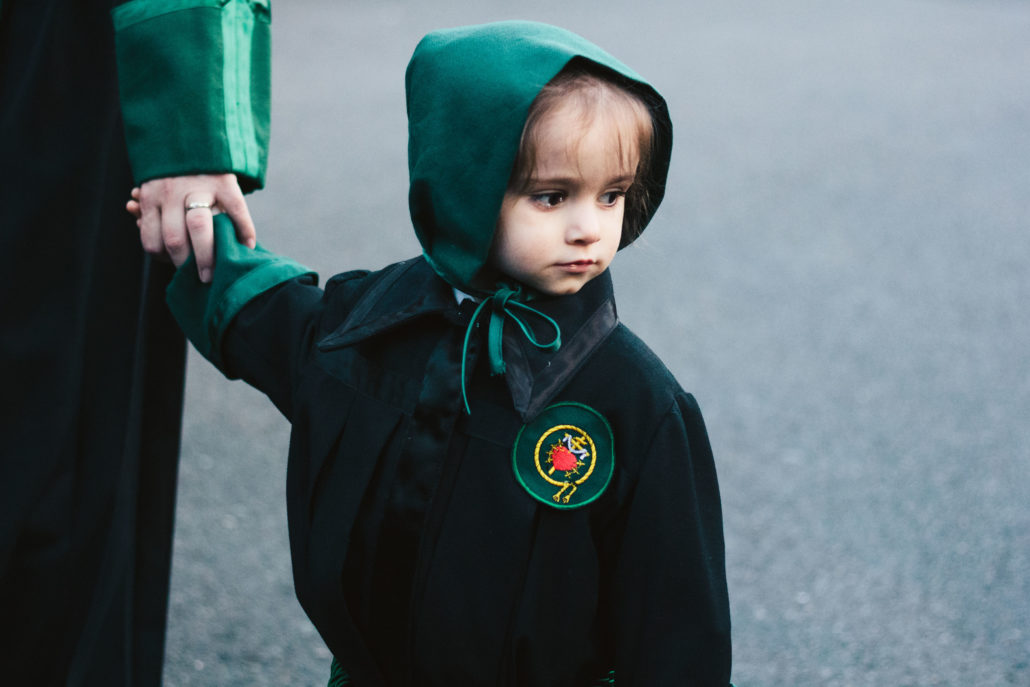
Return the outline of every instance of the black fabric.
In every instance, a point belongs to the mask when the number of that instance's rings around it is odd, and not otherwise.
[[[123,207],[132,184],[119,115],[109,1],[4,0],[0,20],[0,361],[3,367],[0,468],[0,675],[5,684],[58,685],[158,685],[161,679],[185,351],[183,341],[163,302],[163,286],[171,274],[170,266],[148,263],[140,250],[138,231]]]
[[[330,280],[325,293],[295,280],[265,293],[246,306],[225,334],[223,355],[232,372],[268,394],[293,422],[287,483],[289,527],[297,596],[339,663],[361,687],[423,685],[590,685],[614,669],[620,684],[726,687],[730,668],[729,619],[718,485],[709,443],[697,404],[639,339],[618,323],[604,324],[615,311],[609,275],[599,276],[575,295],[534,301],[534,305],[558,322],[564,334],[563,354],[526,349],[508,359],[538,403],[578,402],[591,406],[610,422],[615,440],[615,473],[605,493],[583,508],[559,511],[534,500],[516,481],[511,466],[512,443],[524,421],[512,399],[524,391],[491,374],[475,352],[485,344],[485,326],[473,331],[468,383],[471,414],[464,413],[458,392],[459,346],[471,313],[422,259],[378,273],[355,272]],[[382,275],[395,275],[387,289],[377,287]],[[359,322],[346,320],[356,307],[364,312]]]

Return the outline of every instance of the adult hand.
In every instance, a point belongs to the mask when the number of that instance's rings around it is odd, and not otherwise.
[[[256,232],[247,206],[235,175],[227,173],[169,177],[147,181],[132,191],[132,200],[128,201],[126,209],[136,217],[144,250],[154,255],[167,256],[178,268],[193,252],[195,256],[201,282],[210,282],[214,261],[213,213],[225,212],[233,222],[239,242],[253,248],[256,243]]]

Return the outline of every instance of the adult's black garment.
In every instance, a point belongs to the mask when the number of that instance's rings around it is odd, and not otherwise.
[[[230,376],[239,376],[265,392],[293,423],[287,484],[290,537],[297,596],[332,652],[357,685],[589,685],[614,670],[617,685],[728,685],[730,650],[721,515],[714,463],[698,405],[640,340],[618,323],[608,273],[588,283],[575,297],[537,298],[533,306],[559,324],[565,341],[557,353],[529,346],[509,322],[505,331],[506,376],[490,376],[484,353],[487,326],[472,326],[467,349],[463,344],[476,303],[457,303],[453,290],[420,258],[375,273],[355,272],[332,278],[324,293],[303,276],[274,286],[292,273],[284,259],[232,245],[232,229],[221,225],[214,285],[200,287],[187,266],[173,280],[169,300],[188,334]],[[611,482],[596,501],[563,511],[534,499],[513,475],[512,447],[522,426],[558,403],[587,404],[607,420],[614,435],[615,467]],[[463,409],[460,390],[463,356],[471,415]]]
[[[111,0],[4,0],[0,6],[0,391],[3,395],[0,437],[0,683],[14,685],[158,685],[161,678],[185,355],[184,342],[162,299],[172,268],[143,258],[137,227],[124,208],[131,186],[155,175],[156,167],[133,160],[134,178],[123,131]],[[165,121],[136,120],[136,148],[165,163],[162,174],[233,170],[232,165],[171,157],[160,144],[148,146],[148,132],[210,127],[208,122],[187,122],[175,109],[165,108]],[[150,93],[128,92],[127,99],[148,97],[173,85],[156,70]],[[137,9],[176,5],[177,17],[190,3],[134,2]],[[144,37],[134,34],[136,69],[148,69],[140,59]],[[160,19],[151,18],[145,26],[160,35]],[[174,45],[181,50],[190,37],[180,34]],[[161,60],[162,68],[174,70],[174,62]]]
[[[0,675],[7,684],[159,685],[163,649],[185,346],[160,298],[169,269],[144,259],[134,221],[123,209],[132,181],[120,121],[109,7],[67,2],[7,2],[0,25],[3,60],[0,153],[4,181],[0,185],[1,363],[4,367],[0,495]]]

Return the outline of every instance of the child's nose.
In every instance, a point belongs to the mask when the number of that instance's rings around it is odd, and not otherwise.
[[[567,239],[570,243],[589,244],[599,240],[601,233],[601,225],[599,213],[593,207],[584,207],[578,209],[572,216],[567,232]]]

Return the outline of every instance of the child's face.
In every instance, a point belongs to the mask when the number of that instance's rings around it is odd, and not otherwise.
[[[620,245],[626,192],[633,182],[639,152],[619,146],[619,127],[614,123],[599,117],[585,124],[575,107],[561,106],[539,120],[536,134],[535,166],[525,190],[508,191],[503,200],[492,250],[493,264],[505,274],[548,295],[574,294],[608,267]]]

